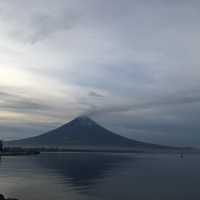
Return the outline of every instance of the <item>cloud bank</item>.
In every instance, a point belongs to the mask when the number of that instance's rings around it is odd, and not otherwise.
[[[200,33],[199,21],[200,17],[200,3],[196,1],[171,1],[153,0],[149,1],[117,0],[87,0],[83,1],[79,0],[37,0],[33,1],[17,0],[0,1],[0,136],[4,139],[11,139],[35,135],[46,131],[70,120],[74,117],[85,114],[89,115],[110,129],[130,138],[157,143],[177,145],[200,145],[200,126],[198,120],[200,116],[200,97],[199,93],[200,83],[200,63],[199,59],[200,43],[199,37]]]

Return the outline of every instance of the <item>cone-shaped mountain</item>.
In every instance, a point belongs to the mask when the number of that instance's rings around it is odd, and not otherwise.
[[[141,142],[133,140],[127,138],[114,133],[97,124],[95,121],[86,116],[81,116],[60,127],[46,133],[38,136],[20,140],[12,141],[8,143],[9,145],[22,146],[33,146],[37,147],[38,146],[42,147],[46,146],[51,147],[64,147],[79,146],[85,147],[89,146],[98,147],[138,147],[163,148],[164,146]]]

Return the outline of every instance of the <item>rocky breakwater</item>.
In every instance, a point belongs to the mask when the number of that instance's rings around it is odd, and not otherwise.
[[[5,198],[5,196],[1,194],[0,195],[0,200],[17,200],[19,199],[11,198]]]

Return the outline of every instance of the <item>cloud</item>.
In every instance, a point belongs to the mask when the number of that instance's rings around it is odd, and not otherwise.
[[[174,2],[152,0],[151,2],[141,1],[119,0],[97,1],[85,0],[83,4],[82,0],[41,0],[32,1],[20,0],[0,1],[0,80],[1,104],[0,119],[6,118],[6,123],[12,127],[15,120],[20,124],[35,123],[40,127],[48,122],[63,123],[81,114],[87,114],[98,119],[101,123],[115,131],[130,137],[160,143],[168,143],[194,144],[200,143],[198,119],[200,111],[199,109],[200,65],[198,52],[200,51],[199,38],[200,31],[199,24],[199,11],[200,5],[198,1],[172,1]],[[20,131],[16,131],[16,137],[20,137]],[[26,131],[28,136],[33,134],[33,132]]]
[[[75,17],[69,15],[68,17],[67,15],[56,17],[55,15],[55,17],[48,15],[41,15],[39,14],[33,18],[27,25],[28,26],[23,27],[23,29],[16,30],[10,33],[12,35],[10,36],[16,37],[25,42],[27,42],[31,44],[34,44],[43,40],[51,36],[53,36],[54,33],[69,30],[75,25],[76,19]]]
[[[99,98],[103,98],[105,96],[101,94],[94,91],[90,91],[88,95],[91,97]]]
[[[89,112],[91,116],[99,115],[107,113],[114,113],[119,114],[125,112],[132,112],[136,111],[136,112],[144,110],[153,109],[171,108],[179,106],[183,106],[189,104],[199,104],[200,102],[200,97],[197,90],[191,94],[185,95],[187,94],[176,94],[169,96],[164,96],[150,99],[146,100],[137,101],[134,103],[130,103],[126,102],[123,104],[124,103],[120,103],[104,106],[97,106],[91,105],[90,110],[90,112]]]
[[[55,33],[69,30],[77,24],[78,15],[73,15],[70,11],[66,12],[64,8],[57,6],[53,8],[54,4],[51,2],[48,3],[51,8],[49,11],[44,9],[40,7],[40,3],[36,1],[30,5],[24,2],[23,6],[19,6],[18,1],[11,3],[10,2],[0,5],[2,6],[1,13],[1,18],[5,19],[8,23],[12,24],[12,28],[9,29],[9,33],[10,37],[12,37],[22,41],[22,42],[27,43],[34,44],[43,40],[44,40]],[[21,11],[25,9],[29,9],[29,14]],[[52,12],[51,10],[56,8],[57,7],[56,12]],[[2,9],[6,7],[8,9]],[[31,5],[33,9],[30,8]],[[19,25],[20,22],[20,27]]]
[[[50,108],[46,105],[39,102],[37,102],[32,99],[28,98],[18,95],[16,95],[4,92],[0,92],[0,96],[1,102],[0,100],[1,109],[4,110],[13,110],[19,112],[26,112],[37,111],[46,110]]]

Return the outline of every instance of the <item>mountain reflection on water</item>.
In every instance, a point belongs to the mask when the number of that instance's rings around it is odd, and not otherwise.
[[[7,157],[2,159],[0,166],[0,193],[6,194],[8,196],[17,197],[21,200],[35,200],[35,199],[39,200],[47,197],[49,200],[57,198],[65,200],[67,195],[71,200],[78,199],[89,199],[89,196],[82,196],[93,191],[96,185],[106,178],[110,177],[115,173],[117,174],[129,163],[135,160],[135,158],[128,155],[93,153],[44,153],[38,156],[24,157]],[[95,198],[96,194],[90,194],[91,198]]]
[[[40,166],[41,167],[50,170],[50,169],[59,174],[63,177],[65,181],[69,183],[76,189],[81,190],[81,187],[88,188],[97,182],[97,181],[109,176],[109,172],[113,172],[113,171],[121,168],[126,163],[135,160],[129,156],[110,154],[93,153],[85,154],[71,153],[73,154],[66,154],[64,160],[62,154],[55,154],[51,155],[51,160],[47,156],[41,157],[37,160]]]
[[[200,194],[199,188],[200,182],[200,162],[199,155],[185,155],[184,158],[180,158],[180,155],[170,154],[127,154],[93,153],[44,153],[37,156],[11,157],[3,157],[0,163],[0,192],[9,197],[15,197],[21,200],[44,200],[42,199],[55,200],[109,200],[113,199],[118,200],[150,200],[181,200],[185,199],[200,200]]]

